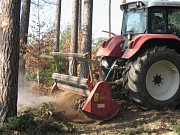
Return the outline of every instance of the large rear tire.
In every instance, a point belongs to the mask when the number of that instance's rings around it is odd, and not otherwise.
[[[175,50],[167,48],[168,47],[153,47],[155,48],[147,49],[145,52],[135,59],[129,62],[128,63],[124,72],[124,81],[125,88],[129,90],[128,94],[130,98],[131,99],[142,106],[148,108],[162,108],[173,107],[177,106],[180,102],[180,56]]]

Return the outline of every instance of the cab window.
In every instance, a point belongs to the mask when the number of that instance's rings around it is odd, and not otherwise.
[[[151,15],[152,19],[151,29],[152,33],[166,33],[167,32],[166,27],[166,22],[165,24],[166,16],[166,11],[161,9],[155,9],[152,11],[152,17]]]
[[[180,37],[180,9],[169,9],[168,14],[168,33],[170,33],[176,35],[176,36]]]

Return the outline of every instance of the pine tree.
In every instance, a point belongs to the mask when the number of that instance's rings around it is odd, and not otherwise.
[[[55,41],[54,52],[59,52],[60,40],[60,25],[61,11],[61,0],[57,0],[56,3],[56,17],[55,22],[56,36]],[[59,60],[57,59],[55,59],[56,67],[56,72],[60,72],[58,66],[59,68]]]
[[[17,115],[17,103],[18,83],[18,76],[19,58],[19,32],[20,12],[20,5],[21,1],[19,0],[3,0],[2,3],[1,29],[1,33],[0,36],[1,40],[0,47],[0,57],[1,61],[0,72],[0,124],[2,127],[4,123],[7,122],[8,117],[14,116]]]
[[[91,56],[91,52],[92,36],[92,24],[93,8],[93,0],[84,0],[84,10],[83,17],[84,19],[83,23],[82,36],[82,40],[81,53],[86,53],[88,52]],[[88,66],[88,64],[87,63],[82,62],[80,68],[80,77],[88,78],[87,77],[89,73]]]
[[[78,47],[78,17],[79,13],[78,15],[79,9],[79,0],[73,0],[73,7],[72,14],[73,12],[72,17],[72,22],[71,37],[71,41],[70,52],[73,53],[77,53]],[[70,58],[69,63],[69,74],[73,76],[77,76],[77,62],[76,58]]]
[[[24,90],[24,86],[25,82],[24,83],[25,77],[25,64],[26,60],[25,60],[24,56],[26,52],[25,49],[26,49],[25,47],[27,43],[28,30],[29,26],[29,22],[30,10],[31,0],[22,0],[22,10],[21,17],[20,32],[20,51],[19,66],[19,75],[18,84],[20,89]]]

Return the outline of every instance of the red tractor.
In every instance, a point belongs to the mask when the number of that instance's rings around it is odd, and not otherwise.
[[[98,119],[108,119],[114,116],[118,112],[119,108],[118,104],[112,100],[111,92],[115,85],[115,89],[126,90],[128,97],[145,108],[164,108],[177,106],[180,102],[180,1],[164,0],[143,0],[127,3],[123,3],[120,7],[123,12],[122,30],[121,35],[112,37],[103,42],[96,56],[101,58],[100,62],[88,59],[88,54],[60,54],[64,56],[73,56],[82,59],[86,59],[90,64],[94,62],[98,65],[100,63],[97,70],[92,71],[91,66],[90,66],[90,76],[87,82],[89,91],[85,87],[81,90],[77,90],[73,87],[66,87],[65,90],[69,89],[76,91],[80,94],[88,97],[82,109],[87,116]],[[67,77],[70,83],[87,81],[82,78],[77,78]],[[57,73],[52,76],[56,81],[55,85],[63,81],[65,77],[60,78]],[[59,56],[59,53],[52,53],[53,56]],[[65,86],[60,84],[59,87]],[[67,81],[63,82],[67,84]]]

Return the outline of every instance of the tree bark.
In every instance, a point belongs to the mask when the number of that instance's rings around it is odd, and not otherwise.
[[[93,8],[93,0],[84,0],[84,13],[83,15],[84,19],[83,23],[82,36],[82,40],[81,53],[86,53],[88,52],[91,56],[91,51],[92,35],[92,24]],[[89,64],[82,62],[80,66],[80,77],[82,77],[87,78],[87,77],[89,73],[88,65]]]
[[[56,36],[54,50],[54,52],[59,52],[60,40],[60,26],[61,12],[61,0],[57,0],[56,3],[56,17],[55,22]],[[59,60],[55,58],[56,70],[56,72],[60,73],[58,72],[60,72],[59,69]],[[65,66],[65,63],[62,64]],[[65,69],[66,71],[66,66]]]
[[[30,10],[31,0],[22,0],[22,11],[21,16],[20,33],[20,51],[19,68],[19,75],[18,84],[19,90],[24,90],[25,82],[25,64],[26,60],[25,60],[24,56],[26,52],[25,51],[25,46],[27,43],[28,30],[29,26],[29,20]]]
[[[82,14],[82,0],[79,0],[79,11],[78,15],[79,13],[78,18],[78,33],[80,36],[81,32],[81,28],[82,16],[81,18]]]
[[[18,83],[18,70],[19,64],[18,66],[19,60],[19,32],[20,12],[20,7],[21,1],[19,0],[3,0],[2,3],[2,7],[1,26],[1,37],[2,41],[0,45],[0,57],[1,61],[0,72],[0,95],[1,95],[0,99],[1,103],[0,108],[0,124],[2,127],[4,123],[7,122],[8,117],[14,116],[17,115],[17,103]]]
[[[73,0],[72,18],[72,22],[71,37],[71,41],[70,52],[73,53],[77,53],[78,47],[78,23],[79,7],[79,0]],[[73,76],[77,76],[77,62],[76,58],[70,58],[69,61],[69,75]]]
[[[31,0],[22,0],[22,10],[21,17],[20,32],[20,40],[24,41],[23,42],[23,43],[27,43],[28,30],[29,26],[29,22],[30,10]]]
[[[111,37],[111,0],[109,0],[109,37]]]
[[[57,0],[56,5],[56,17],[55,22],[56,36],[54,50],[54,52],[59,52],[59,47],[60,43],[59,45],[60,41],[60,26],[61,12],[61,0]]]

